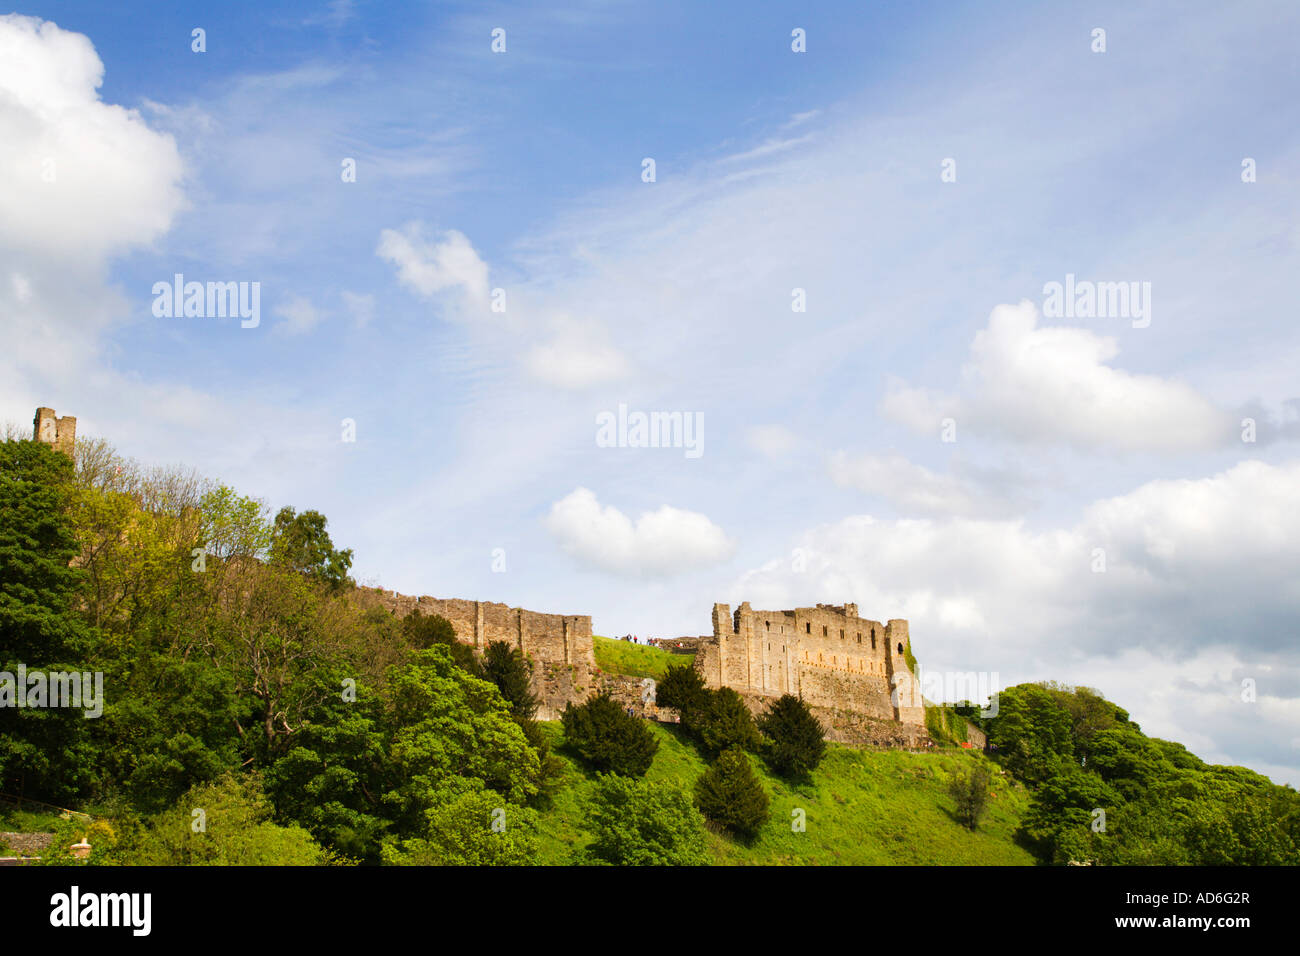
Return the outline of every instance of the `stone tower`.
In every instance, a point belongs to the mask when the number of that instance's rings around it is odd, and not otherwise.
[[[76,418],[71,416],[58,417],[52,408],[40,407],[35,411],[33,439],[52,445],[57,450],[73,458],[75,444]]]

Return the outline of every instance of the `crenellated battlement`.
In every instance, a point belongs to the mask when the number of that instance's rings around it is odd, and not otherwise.
[[[755,610],[745,601],[733,613],[727,604],[713,605],[713,639],[703,642],[695,663],[709,687],[730,687],[747,696],[777,697],[790,692],[813,706],[855,712],[878,719],[925,727],[925,714],[907,658],[911,647],[907,620],[897,619],[881,622],[860,617],[857,604],[827,605],[775,611]]]

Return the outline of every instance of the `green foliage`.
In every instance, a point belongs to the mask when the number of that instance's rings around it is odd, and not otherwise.
[[[509,806],[497,793],[486,791],[450,795],[447,800],[425,810],[425,826],[422,836],[403,840],[391,839],[383,845],[383,862],[388,865],[445,865],[478,866],[531,865],[535,863],[538,849],[536,830],[537,811],[526,808]]]
[[[768,762],[778,773],[794,778],[805,777],[818,766],[826,751],[825,729],[802,699],[786,693],[772,703],[758,721],[759,730],[767,739],[762,751]]]
[[[656,702],[658,706],[675,708],[684,714],[702,704],[707,696],[707,690],[703,678],[691,663],[672,665],[666,668],[662,677],[656,683]]]
[[[606,693],[602,693],[577,706],[570,703],[561,715],[566,742],[595,769],[628,776],[642,776],[652,762],[658,744],[643,720],[630,715]]]
[[[956,745],[968,741],[968,731],[967,720],[954,705],[926,705],[925,710],[927,731],[932,740],[942,745]]]
[[[202,784],[188,792],[169,810],[153,819],[139,838],[139,845],[125,852],[125,861],[135,865],[187,865],[290,866],[319,865],[333,862],[333,857],[316,842],[307,831],[295,825],[281,826],[271,821],[272,808],[254,778],[227,775],[212,783]]]
[[[986,767],[981,763],[972,767],[965,773],[954,775],[949,785],[949,793],[956,805],[956,816],[960,823],[972,831],[977,829],[980,820],[983,816],[988,804],[990,775]]]
[[[347,575],[352,562],[352,549],[336,550],[326,529],[327,519],[319,511],[309,510],[297,515],[292,507],[284,506],[275,516],[270,548],[271,561],[308,575],[335,590],[355,584]]]
[[[483,676],[497,687],[503,697],[510,706],[511,714],[518,720],[530,720],[536,715],[538,700],[531,690],[532,676],[532,664],[522,650],[503,641],[489,642],[484,654]]]
[[[475,676],[484,676],[482,667],[471,646],[456,639],[454,627],[447,619],[439,615],[423,615],[417,607],[402,620],[401,631],[410,646],[418,650],[423,650],[439,645],[447,648],[458,666]]]
[[[724,687],[706,692],[700,704],[683,709],[682,723],[697,741],[706,755],[715,756],[730,748],[737,748],[753,752],[759,750],[761,739],[753,715],[738,693],[732,689]]]
[[[417,832],[427,823],[426,812],[442,803],[449,794],[495,790],[508,802],[522,806],[538,794],[541,769],[538,753],[529,745],[523,730],[511,719],[507,705],[492,683],[473,677],[455,665],[445,647],[437,646],[416,654],[410,663],[396,667],[391,680],[391,697],[385,715],[390,730],[389,785],[382,802],[392,808],[394,824],[398,831]]]
[[[1076,689],[1051,683],[1015,686],[999,694],[999,715],[988,723],[1001,762],[1033,783],[1034,798],[1023,820],[1020,837],[1044,861],[1058,863],[1087,860],[1112,865],[1243,865],[1300,863],[1300,795],[1244,768],[1207,766],[1178,745],[1144,736],[1125,711],[1085,687]]]
[[[769,817],[769,798],[761,783],[755,775],[748,756],[742,749],[735,748],[724,751],[696,782],[695,793],[696,804],[705,817],[724,829],[745,837],[753,837]]]
[[[85,573],[68,565],[79,551],[69,510],[74,500],[72,461],[46,444],[33,441],[0,442],[0,671],[16,674],[21,663],[29,672],[62,673],[82,671],[81,662],[94,648],[96,636],[74,607]],[[15,695],[28,691],[12,679],[0,684],[0,725],[0,790],[58,801],[70,797],[88,784],[92,773],[90,727],[81,710],[70,708],[16,708]]]
[[[702,822],[685,790],[674,781],[649,782],[612,774],[602,774],[598,776],[589,812],[596,838],[587,849],[587,861],[626,866],[691,866],[707,864],[709,860]]]

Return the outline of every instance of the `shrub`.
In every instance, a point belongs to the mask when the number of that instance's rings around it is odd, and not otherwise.
[[[658,742],[643,721],[630,715],[605,692],[577,706],[570,703],[561,716],[566,742],[598,771],[608,771],[627,776],[642,776],[650,766],[658,747]]]
[[[791,777],[804,777],[818,766],[826,751],[825,729],[802,699],[786,693],[772,704],[767,712],[758,721],[759,729],[768,739],[764,751],[767,761],[778,773]]]
[[[949,784],[949,793],[956,803],[956,815],[958,820],[972,831],[977,828],[979,820],[986,809],[990,777],[988,769],[981,764],[974,767],[966,774],[956,774]]]
[[[733,747],[754,752],[760,747],[761,739],[752,714],[738,693],[732,689],[723,687],[717,690],[706,691],[702,703],[692,707],[683,714],[683,721],[687,729],[696,739],[705,753],[711,757]]]
[[[685,790],[677,783],[669,781],[651,782],[612,775],[600,775],[596,786],[591,810],[596,839],[586,850],[586,862],[643,866],[647,865],[690,866],[707,864],[709,859],[702,821]]]
[[[769,817],[769,799],[759,780],[754,773],[748,757],[741,749],[733,748],[723,752],[696,782],[695,793],[696,804],[707,818],[723,828],[746,837],[752,837]]]

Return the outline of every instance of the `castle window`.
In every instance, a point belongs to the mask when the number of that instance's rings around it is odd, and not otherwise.
[[[897,644],[898,654],[904,654],[904,648],[901,642]]]
[[[844,640],[846,635],[845,636],[845,631],[844,629],[840,629],[840,634],[841,640]]]
[[[857,643],[861,643],[862,639],[861,633],[859,631],[856,635],[856,641]]]
[[[806,633],[811,634],[811,623],[806,623]]]
[[[828,627],[824,625],[823,626],[823,636],[828,636]]]
[[[877,646],[876,640],[876,636],[873,628],[871,631],[871,645],[873,650],[875,650]]]

